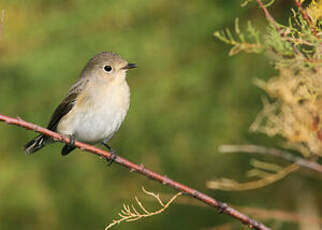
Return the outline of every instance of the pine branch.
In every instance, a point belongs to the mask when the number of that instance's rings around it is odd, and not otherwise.
[[[265,230],[269,230],[269,228],[259,222],[232,208],[225,203],[219,201],[209,196],[194,189],[169,178],[161,175],[149,169],[145,168],[142,164],[140,165],[133,163],[122,157],[116,156],[114,162],[128,169],[133,172],[143,175],[153,180],[157,181],[174,189],[186,195],[189,195],[212,207],[216,208],[221,212],[219,213],[224,213],[240,221],[251,229]],[[14,118],[10,117],[0,114],[0,121],[4,121],[5,123],[14,125],[18,126],[41,133],[50,137],[57,141],[66,143],[70,143],[70,138],[61,135],[57,133],[47,129],[31,123],[25,121],[20,118]],[[105,151],[90,145],[77,141],[75,141],[75,146],[80,149],[106,158],[108,159],[112,159],[113,155],[111,152]]]
[[[294,0],[294,1],[296,5],[300,11],[305,21],[307,22],[308,26],[310,26],[311,30],[315,37],[320,38],[318,34],[318,33],[315,28],[312,24],[312,21],[309,16],[305,10],[302,6],[301,2],[297,1],[299,0]]]

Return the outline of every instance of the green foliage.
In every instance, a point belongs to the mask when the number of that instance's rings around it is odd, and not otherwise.
[[[289,24],[286,26],[279,24],[270,16],[266,16],[269,24],[268,29],[262,42],[252,26],[248,27],[248,37],[255,37],[256,44],[266,50],[271,57],[277,70],[279,71],[279,75],[273,78],[266,83],[262,82],[259,85],[276,101],[271,104],[267,103],[266,105],[276,109],[264,110],[269,112],[261,113],[252,127],[252,131],[261,131],[269,135],[279,135],[285,138],[288,144],[300,152],[305,156],[320,155],[322,148],[320,134],[320,125],[319,121],[322,116],[320,105],[320,99],[322,96],[320,75],[322,71],[322,60],[321,56],[322,46],[322,40],[320,36],[322,33],[322,28],[318,26],[322,18],[315,18],[315,15],[305,15],[307,11],[302,11],[298,8],[297,10],[292,9],[292,14],[289,19]],[[215,36],[221,40],[234,46],[230,52],[231,55],[235,54],[242,50],[250,53],[258,53],[250,45],[251,41],[245,39],[245,34],[239,31],[238,19],[235,20],[235,30],[240,42],[236,42],[228,28],[225,35],[216,31]],[[318,5],[311,4],[308,9],[314,10]],[[310,19],[305,19],[305,17],[310,17]]]
[[[277,56],[274,61],[276,66],[285,63],[289,65],[293,62],[297,62],[299,56],[304,56],[304,64],[312,69],[316,60],[318,63],[321,58],[321,39],[319,34],[321,34],[322,27],[319,26],[322,20],[320,14],[316,14],[308,15],[313,22],[309,23],[300,12],[300,10],[291,9],[292,14],[289,18],[289,24],[285,26],[278,23],[273,19],[271,20],[267,18],[269,25],[265,35],[259,36],[259,32],[253,27],[251,21],[248,20],[246,32],[241,32],[239,25],[239,19],[235,18],[235,35],[237,38],[236,40],[230,29],[226,28],[225,31],[218,31],[214,32],[214,36],[224,42],[233,46],[229,53],[231,56],[242,51],[249,53],[259,53],[265,51],[272,53]],[[321,6],[313,3],[312,3],[308,8],[308,12],[314,12]],[[273,4],[274,0],[264,6],[267,7]],[[242,5],[244,6],[250,1],[246,1]]]
[[[249,53],[261,53],[264,49],[263,45],[260,44],[260,40],[259,33],[252,25],[251,21],[248,21],[247,28],[247,32],[246,34],[241,32],[239,26],[239,20],[237,17],[235,20],[235,31],[237,38],[237,39],[234,38],[231,32],[228,28],[224,31],[218,31],[214,32],[214,36],[221,40],[222,41],[233,46],[230,51],[229,54],[231,56],[236,54],[242,51]]]
[[[317,10],[322,8],[322,2],[318,3],[314,1],[305,9],[300,5],[297,6],[297,10],[291,9],[291,15],[286,26],[278,23],[272,16],[266,8],[272,5],[273,1],[265,5],[260,1],[256,1],[263,11],[268,22],[268,28],[262,39],[257,36],[256,45],[261,47],[269,56],[278,72],[278,74],[267,81],[256,80],[256,84],[267,92],[271,100],[264,99],[263,102],[264,107],[251,126],[250,130],[256,132],[261,132],[269,136],[280,136],[284,138],[281,146],[287,148],[295,150],[304,157],[318,159],[322,156],[322,126],[320,120],[322,116],[321,107],[322,99],[322,83],[321,79],[322,69],[322,27],[319,26],[322,19],[321,14],[316,14]],[[216,189],[229,190],[245,190],[259,188],[277,181],[298,169],[298,165],[294,164],[279,170],[274,174],[269,174],[261,169],[256,167],[252,170],[262,173],[259,180],[243,183],[239,183],[233,180],[224,178],[217,180],[208,181],[208,187]],[[239,30],[238,19],[235,20],[235,30],[236,34],[239,38],[239,43],[234,39],[232,34],[228,28],[225,33],[215,32],[214,35],[222,41],[233,46],[229,53],[231,55],[244,51],[250,53],[258,53],[250,44],[254,45],[250,39],[254,34],[258,35],[250,25],[246,35]],[[254,149],[247,148],[244,146],[238,148],[248,152],[254,152]],[[244,39],[248,33],[249,39]],[[245,5],[250,1],[246,1],[243,5]]]

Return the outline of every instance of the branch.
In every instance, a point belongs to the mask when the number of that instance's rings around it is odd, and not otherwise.
[[[285,39],[291,42],[293,48],[296,53],[303,57],[306,61],[311,62],[313,61],[311,60],[300,52],[298,50],[295,44],[292,43],[296,42],[291,40],[287,37],[287,31],[283,31],[278,23],[272,16],[264,5],[261,0],[256,0],[259,6],[262,10],[263,11],[266,18],[275,28],[279,33],[282,39],[284,38]],[[310,19],[306,12],[301,5],[297,0],[294,0],[297,6],[300,10],[309,27],[310,27],[312,32],[315,37],[320,38],[317,32],[310,22]],[[317,71],[315,67],[314,66],[313,69],[316,73]]]
[[[301,4],[298,0],[294,0],[294,1],[296,5],[299,9],[304,19],[307,23],[309,27],[310,27],[313,34],[315,36],[318,38],[320,38],[314,26],[312,26],[312,22],[306,11],[303,8]],[[261,9],[262,9],[268,21],[269,21],[273,24],[277,31],[279,31],[282,36],[284,37],[284,33],[283,35],[282,32],[281,28],[275,20],[268,11],[264,5],[261,0],[256,0],[256,1]]]
[[[275,20],[268,11],[261,1],[262,0],[256,0],[256,1],[261,9],[262,9],[265,15],[265,16],[267,19],[269,21],[275,26],[276,30],[280,32],[281,34],[281,29],[277,22]]]
[[[268,176],[265,176],[259,180],[242,183],[237,182],[231,179],[226,178],[222,178],[215,180],[208,181],[206,184],[207,187],[211,189],[221,190],[228,191],[242,191],[256,189],[266,186],[280,180],[285,177],[299,168],[296,164],[292,164],[280,170],[273,174],[269,174]]]
[[[315,171],[319,173],[322,173],[322,165],[316,162],[304,159],[300,157],[295,156],[289,152],[273,148],[269,148],[261,146],[255,145],[223,145],[219,147],[219,151],[222,152],[239,152],[254,153],[267,154],[279,157],[294,163],[298,165],[299,166],[307,168]]]
[[[159,182],[185,194],[193,197],[210,206],[218,209],[222,213],[229,215],[234,218],[237,219],[250,228],[261,230],[269,230],[269,228],[259,222],[232,208],[225,203],[220,202],[213,198],[192,188],[166,177],[146,168],[142,165],[138,165],[133,163],[122,157],[116,156],[114,162],[126,168],[130,169],[131,172],[135,172],[139,174],[143,175],[151,179]],[[24,121],[20,118],[14,118],[10,117],[0,114],[0,121],[4,121],[5,123],[14,125],[18,126],[41,133],[50,137],[57,141],[66,143],[70,143],[70,138],[61,135],[57,133],[47,129],[31,123]],[[104,157],[108,159],[112,159],[113,155],[111,152],[105,151],[90,145],[77,141],[74,142],[76,147],[91,153]]]
[[[309,27],[310,27],[313,34],[318,38],[320,38],[318,34],[318,33],[315,28],[312,24],[312,22],[310,18],[307,13],[302,6],[302,5],[298,0],[294,0],[294,1],[296,5],[299,9],[304,19],[307,23]]]
[[[141,209],[138,209],[139,211],[132,205],[123,204],[123,208],[119,214],[118,214],[121,218],[116,220],[115,218],[105,229],[106,230],[110,229],[111,228],[117,224],[119,224],[125,221],[126,222],[131,222],[136,221],[140,219],[157,215],[163,212],[173,203],[175,199],[181,195],[182,195],[182,192],[180,192],[171,197],[168,202],[164,204],[162,200],[160,199],[159,194],[156,194],[152,192],[145,190],[143,186],[142,188],[143,192],[158,201],[161,207],[161,208],[155,211],[148,211],[143,205],[139,199],[135,196],[135,200],[137,204],[137,206]]]

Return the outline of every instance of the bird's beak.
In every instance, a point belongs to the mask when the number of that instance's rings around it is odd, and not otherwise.
[[[129,70],[127,69],[132,69],[137,67],[137,65],[133,63],[128,63],[127,65],[122,68],[122,69]]]

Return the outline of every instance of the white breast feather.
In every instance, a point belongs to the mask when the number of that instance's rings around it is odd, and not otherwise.
[[[71,111],[61,123],[58,131],[63,134],[68,135],[73,135],[77,140],[88,143],[94,144],[100,142],[106,142],[111,139],[114,134],[118,131],[128,111],[130,100],[130,95],[129,88],[125,80],[121,83],[115,84],[109,84],[108,88],[103,85],[100,87],[105,87],[104,89],[92,88],[91,86],[87,88],[86,97],[82,102],[76,103],[74,107]]]

